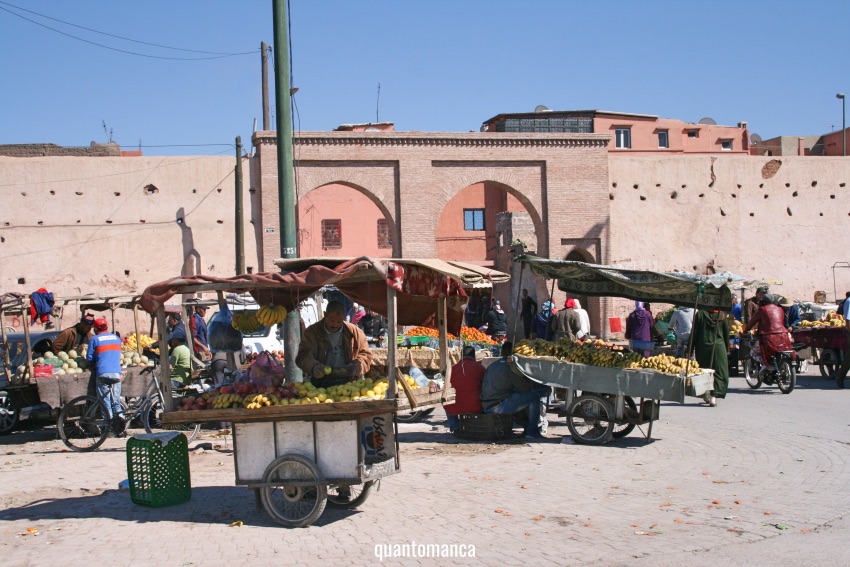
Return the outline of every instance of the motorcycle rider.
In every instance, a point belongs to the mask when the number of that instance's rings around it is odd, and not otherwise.
[[[773,365],[774,355],[778,352],[786,351],[795,352],[785,325],[785,314],[782,308],[775,304],[775,298],[768,293],[761,298],[759,308],[743,329],[745,333],[758,326],[759,343],[764,364],[760,373],[767,372],[769,365]]]

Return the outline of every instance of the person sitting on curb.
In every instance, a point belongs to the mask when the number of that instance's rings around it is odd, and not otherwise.
[[[463,358],[451,368],[451,385],[456,391],[455,402],[444,406],[447,417],[447,422],[450,432],[455,433],[459,427],[459,414],[480,414],[482,410],[480,396],[485,370],[484,366],[475,360],[475,347],[467,345],[463,349]]]
[[[523,409],[528,408],[528,422],[524,429],[524,436],[531,438],[545,438],[540,428],[541,416],[541,410],[551,390],[549,387],[537,384],[522,375],[508,361],[513,349],[513,345],[510,341],[502,344],[501,353],[501,358],[490,365],[485,372],[480,397],[483,413],[512,415]]]

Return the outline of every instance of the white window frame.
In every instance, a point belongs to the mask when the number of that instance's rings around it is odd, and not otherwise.
[[[688,129],[687,134],[688,138],[698,138],[699,136],[699,129]]]
[[[631,149],[631,127],[616,127],[615,130],[615,147],[619,149]]]
[[[732,151],[733,149],[733,140],[731,139],[721,139],[720,142],[722,151]]]
[[[657,132],[658,136],[658,148],[669,149],[670,145],[669,144],[669,130],[660,130]],[[662,134],[664,138],[664,142],[662,145]]]

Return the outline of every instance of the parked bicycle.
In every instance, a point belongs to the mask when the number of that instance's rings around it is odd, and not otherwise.
[[[64,406],[57,421],[57,427],[60,437],[66,446],[75,451],[84,452],[96,450],[111,433],[116,436],[124,436],[127,425],[139,419],[147,434],[159,430],[181,430],[190,442],[199,433],[201,423],[163,427],[159,418],[164,411],[162,390],[156,366],[150,366],[142,370],[142,374],[150,374],[151,379],[142,396],[121,402],[123,416],[116,416],[110,421],[107,406],[114,400],[99,394],[98,396],[84,395],[73,399]]]

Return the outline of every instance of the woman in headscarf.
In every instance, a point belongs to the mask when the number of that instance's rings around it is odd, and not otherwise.
[[[692,336],[696,359],[702,368],[710,368],[714,370],[714,386],[713,390],[705,394],[705,401],[712,406],[716,406],[716,398],[725,398],[729,380],[729,373],[727,356],[729,345],[729,323],[725,312],[719,311],[710,311],[699,309],[695,316],[692,331]]]
[[[531,333],[531,337],[551,341],[552,333],[549,327],[549,322],[552,317],[554,304],[550,301],[545,301],[541,306],[541,311],[537,314],[532,322]]]
[[[550,321],[549,328],[551,329],[552,335],[554,341],[559,341],[564,338],[574,342],[576,335],[580,330],[580,322],[578,314],[574,311],[574,299],[568,298],[564,305],[564,309],[558,312]]]
[[[651,313],[645,310],[643,302],[635,301],[635,310],[627,316],[625,338],[631,341],[646,342],[651,342],[651,330],[654,324]],[[644,349],[641,353],[645,356],[649,356],[650,352]]]
[[[578,335],[577,333],[577,338],[581,339],[589,335],[590,329],[590,324],[588,312],[584,309],[583,309],[579,299],[575,298],[574,301],[574,309],[579,316],[580,322],[580,331]]]

